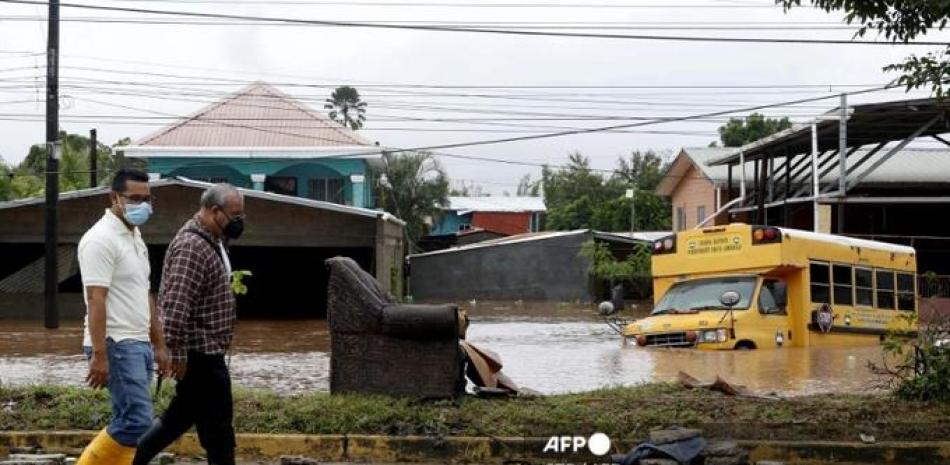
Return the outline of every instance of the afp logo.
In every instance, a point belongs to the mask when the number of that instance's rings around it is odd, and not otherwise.
[[[605,433],[593,433],[589,438],[584,436],[552,436],[547,442],[542,452],[546,452],[563,453],[567,452],[576,453],[586,448],[595,456],[602,456],[608,453],[610,450],[611,443],[609,438]]]

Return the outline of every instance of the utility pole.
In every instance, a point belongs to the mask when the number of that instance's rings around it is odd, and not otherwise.
[[[45,262],[45,303],[44,322],[46,328],[54,329],[59,327],[59,315],[57,303],[58,271],[57,249],[58,243],[58,213],[57,208],[59,192],[59,163],[60,149],[58,120],[59,114],[58,76],[59,64],[59,0],[48,0],[48,35],[47,54],[46,124],[47,158],[46,163]]]
[[[90,147],[89,158],[90,180],[90,188],[94,188],[98,186],[97,171],[97,129],[90,129]]]
[[[632,189],[627,189],[626,194],[626,198],[630,199],[631,205],[631,240],[636,230],[635,200],[637,189],[637,185],[635,182]]]

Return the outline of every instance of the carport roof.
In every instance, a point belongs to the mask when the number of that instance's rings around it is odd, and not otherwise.
[[[950,110],[950,101],[940,101],[930,98],[852,105],[847,106],[850,113],[847,123],[847,141],[849,146],[864,145],[900,140],[909,136],[935,118],[943,116],[944,121],[932,124],[917,137],[925,137],[938,135],[948,131],[945,114]],[[729,153],[712,159],[707,162],[710,166],[738,164],[741,152],[747,162],[751,160],[811,152],[811,131],[810,124],[797,124],[785,130],[746,145]],[[830,118],[824,119],[819,118],[817,124],[818,152],[837,149],[839,144],[838,135],[839,121]],[[827,112],[822,116],[833,117],[840,115],[840,107]]]
[[[241,188],[236,188],[246,197],[257,198],[280,203],[291,204],[312,208],[381,219],[404,226],[405,222],[387,212],[343,205],[328,202]],[[205,189],[213,184],[179,177],[152,181],[148,184],[153,188],[176,185],[200,189]],[[106,194],[111,191],[109,186],[65,192],[59,195],[60,201]],[[6,209],[45,204],[45,197],[33,197],[4,202],[0,202],[0,209]]]

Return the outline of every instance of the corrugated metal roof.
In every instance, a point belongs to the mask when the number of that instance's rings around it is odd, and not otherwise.
[[[298,197],[242,188],[237,188],[243,196],[277,202],[297,205],[306,207],[377,218],[403,225],[406,223],[387,212]],[[152,189],[170,185],[178,185],[203,189],[213,185],[210,183],[178,177],[148,182]],[[107,186],[90,189],[85,189],[61,193],[58,201],[108,194],[112,188]],[[0,202],[0,209],[17,208],[19,207],[44,204],[46,198],[40,197],[27,198],[4,202]]]
[[[507,196],[467,197],[458,197],[454,196],[448,198],[450,204],[444,209],[458,211],[463,214],[470,212],[544,212],[546,209],[543,197],[514,196],[516,197]]]
[[[559,231],[546,231],[527,233],[483,241],[475,243],[439,250],[423,253],[410,255],[409,258],[419,257],[458,252],[481,248],[537,241],[559,237],[565,237],[585,234],[589,234],[593,237],[598,239],[619,242],[631,243],[644,242],[653,242],[651,241],[635,237],[632,240],[629,232],[624,233],[601,232],[588,229],[577,229],[579,230]]]
[[[897,153],[881,165],[864,179],[860,185],[875,184],[879,185],[894,184],[950,184],[950,150],[946,149],[912,148],[905,148]],[[888,152],[886,147],[870,158],[862,167],[866,168],[871,166]],[[849,159],[849,167],[867,154],[870,150],[858,150]],[[839,172],[836,167],[830,174],[820,179],[822,183],[837,181]],[[860,168],[848,178],[853,179],[861,172]]]
[[[254,82],[227,98],[207,106],[185,119],[136,141],[135,145],[148,146],[224,147],[297,147],[374,146],[351,130],[331,120],[323,114],[312,109],[264,82]]]
[[[448,253],[452,253],[481,248],[535,241],[553,238],[570,236],[589,233],[591,230],[583,229],[578,230],[564,231],[545,231],[521,234],[500,238],[482,241],[472,244],[463,245],[435,251],[417,254],[409,255],[409,258],[428,256]]]

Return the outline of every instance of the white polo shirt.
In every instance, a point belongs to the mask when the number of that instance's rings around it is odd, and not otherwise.
[[[84,300],[87,304],[83,345],[91,346],[88,305],[87,286],[108,287],[106,305],[106,336],[116,341],[127,339],[148,341],[150,324],[149,292],[150,286],[150,266],[147,248],[137,227],[132,231],[108,208],[101,219],[83,235],[78,246],[78,258],[82,280]]]

